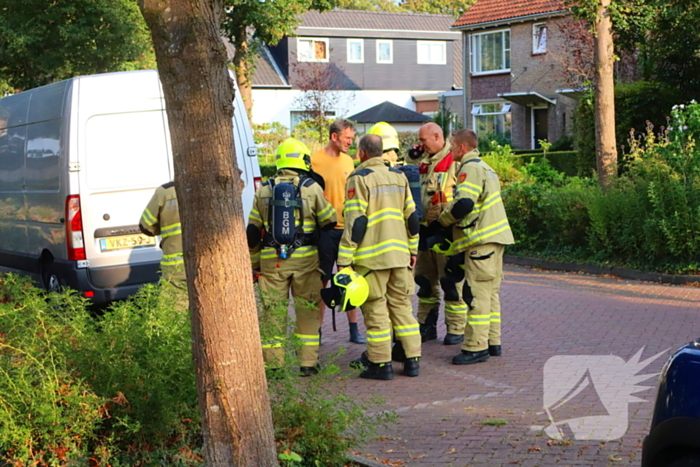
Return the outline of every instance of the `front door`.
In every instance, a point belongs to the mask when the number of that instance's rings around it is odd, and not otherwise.
[[[541,140],[546,140],[548,137],[548,108],[533,108],[532,111],[533,138],[532,147],[534,149],[539,149],[541,146],[539,142]]]

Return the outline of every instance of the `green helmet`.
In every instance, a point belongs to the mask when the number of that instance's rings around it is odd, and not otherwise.
[[[393,149],[398,152],[399,148],[399,143],[398,134],[395,128],[386,122],[380,122],[373,125],[367,133],[379,136],[382,140],[383,146],[383,151],[387,151]]]
[[[286,138],[278,147],[276,153],[276,159],[275,161],[277,170],[284,169],[296,169],[309,171],[311,169],[310,156],[310,149],[303,143],[293,138]]]

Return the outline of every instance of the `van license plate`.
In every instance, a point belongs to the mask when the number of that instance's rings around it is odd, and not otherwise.
[[[156,246],[156,238],[144,235],[130,235],[128,236],[123,236],[100,239],[100,245],[101,251],[107,251],[123,249],[150,247]]]

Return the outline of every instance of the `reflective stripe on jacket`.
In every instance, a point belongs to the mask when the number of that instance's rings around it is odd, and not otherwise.
[[[450,143],[446,142],[445,146],[437,153],[423,159],[420,165],[421,199],[423,210],[423,224],[426,225],[437,219],[442,208],[448,203],[452,201],[456,180],[455,174],[457,165],[452,159]]]
[[[163,252],[163,256],[160,264],[163,277],[167,279],[180,280],[185,281],[185,277],[180,219],[176,194],[173,182],[169,182],[157,188],[153,196],[144,210],[139,224],[143,233],[153,236],[160,235],[162,240],[160,246]]]
[[[304,234],[310,234],[320,227],[324,227],[329,224],[335,224],[337,220],[335,210],[323,194],[323,190],[319,184],[314,182],[301,187],[300,194],[303,205],[304,219],[299,218],[298,210],[295,210],[295,226],[302,226]],[[261,233],[270,230],[269,219],[269,204],[272,197],[272,190],[269,184],[265,183],[255,194],[252,208],[249,218],[249,224],[257,227]],[[256,246],[249,249],[253,269],[261,269],[261,263],[275,264],[279,261],[285,261],[278,258],[276,250],[270,247],[262,247],[262,235],[260,241]],[[276,185],[283,182],[291,183],[297,186],[300,181],[299,173],[289,169],[283,169],[278,171],[274,180]],[[317,254],[317,247],[313,245],[305,245],[295,249],[290,258],[303,258]]]
[[[346,198],[344,207],[345,225],[339,248],[338,267],[341,268],[352,264],[374,270],[404,267],[409,265],[411,255],[416,255],[419,237],[408,232],[408,219],[415,210],[415,204],[411,195],[407,179],[399,169],[386,167],[381,157],[369,159],[358,166],[348,179],[346,187]],[[363,220],[366,216],[366,227],[360,241],[356,243]]]
[[[451,225],[456,223],[465,234],[455,237],[453,247],[456,253],[463,251],[471,246],[489,243],[495,243],[507,245],[514,243],[514,237],[510,228],[501,196],[500,185],[497,174],[487,163],[480,159],[478,151],[475,150],[463,156],[457,177],[458,183],[453,202],[449,204],[440,216],[440,223],[445,226]],[[459,221],[452,215],[451,210],[455,203],[464,198],[471,199],[474,203],[474,208],[465,218]]]

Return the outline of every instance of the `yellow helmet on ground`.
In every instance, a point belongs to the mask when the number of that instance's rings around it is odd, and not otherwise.
[[[379,122],[372,126],[368,132],[368,134],[378,135],[382,140],[383,146],[383,151],[387,151],[393,149],[398,152],[399,148],[399,143],[398,134],[395,128],[386,122]]]
[[[310,156],[311,153],[309,149],[305,144],[298,140],[293,138],[287,138],[279,145],[276,151],[276,157],[275,161],[277,169],[297,169],[309,171],[311,169]]]

